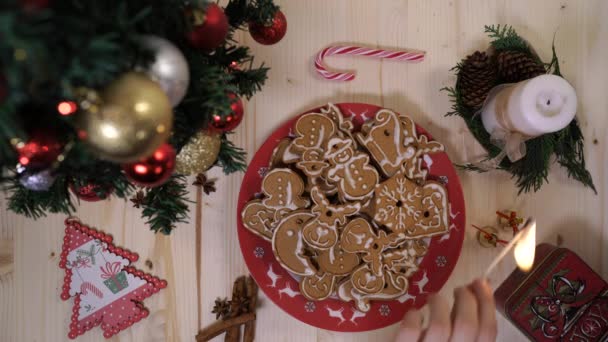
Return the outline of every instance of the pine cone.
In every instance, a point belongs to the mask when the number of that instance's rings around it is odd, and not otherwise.
[[[489,91],[494,87],[497,76],[495,66],[485,52],[477,51],[465,59],[458,75],[458,86],[461,96],[464,105],[474,108],[479,108],[483,103]]]
[[[497,54],[497,63],[499,75],[507,82],[518,82],[538,76],[546,73],[545,67],[531,56],[525,53],[517,51],[502,51]]]

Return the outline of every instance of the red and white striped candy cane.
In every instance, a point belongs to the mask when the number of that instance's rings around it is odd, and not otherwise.
[[[425,57],[425,52],[410,50],[394,50],[376,49],[354,46],[348,46],[340,45],[338,46],[331,46],[326,48],[319,52],[314,62],[315,69],[325,79],[337,81],[351,81],[355,78],[355,74],[351,72],[337,72],[329,71],[323,64],[323,60],[326,56],[339,55],[354,55],[385,59],[415,63],[422,62]]]
[[[83,282],[81,285],[80,289],[82,294],[87,295],[89,291],[99,298],[103,298],[103,294],[102,291],[93,284],[89,282]]]

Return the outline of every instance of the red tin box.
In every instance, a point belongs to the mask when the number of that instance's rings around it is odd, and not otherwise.
[[[498,310],[531,340],[538,341],[608,341],[608,284],[581,259],[570,250],[547,244],[539,244],[536,249],[534,268],[528,273],[516,270],[502,283],[495,293]]]

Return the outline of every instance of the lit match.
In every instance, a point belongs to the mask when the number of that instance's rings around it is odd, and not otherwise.
[[[528,218],[521,229],[501,252],[492,262],[484,274],[486,279],[489,275],[502,259],[508,254],[510,250],[514,248],[514,256],[518,267],[525,272],[529,271],[533,266],[536,244],[536,221],[532,218]]]

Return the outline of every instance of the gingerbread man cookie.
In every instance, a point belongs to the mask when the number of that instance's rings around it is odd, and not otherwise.
[[[334,246],[328,249],[319,251],[317,258],[317,262],[321,270],[328,273],[339,276],[349,275],[360,263],[360,259],[358,255],[354,253],[350,253],[343,250],[339,242],[334,245]]]
[[[296,122],[295,129],[296,137],[292,142],[288,150],[291,154],[300,155],[307,149],[317,149],[324,148],[327,142],[336,132],[336,127],[334,122],[329,118],[323,114],[317,113],[309,113],[301,116]]]
[[[311,262],[310,258],[305,254],[305,247],[302,235],[302,227],[315,216],[308,211],[300,210],[291,213],[284,217],[278,225],[274,233],[272,240],[272,245],[275,257],[282,265],[286,269],[295,274],[305,276],[310,276],[316,274],[316,268]]]
[[[286,168],[278,168],[270,171],[265,177],[262,183],[262,190],[265,196],[262,202],[265,206],[276,210],[283,209],[294,210],[308,206],[310,202],[302,196],[305,189],[304,183],[299,175],[290,169]]]
[[[369,156],[362,152],[354,150],[354,142],[349,138],[334,137],[328,140],[325,155],[330,165],[327,171],[327,179],[337,184],[340,196],[346,201],[355,201],[364,199],[371,195],[379,179],[378,172],[369,163]]]
[[[360,203],[338,204],[331,204],[319,188],[316,186],[312,188],[310,195],[315,204],[312,208],[312,213],[315,214],[315,219],[310,221],[303,229],[303,233],[304,239],[311,247],[321,249],[328,249],[335,245],[338,240],[338,236],[337,225],[345,225],[347,217],[357,214],[360,209]]]

